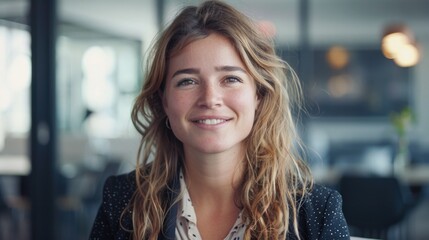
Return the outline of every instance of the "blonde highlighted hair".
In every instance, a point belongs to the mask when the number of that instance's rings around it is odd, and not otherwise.
[[[140,145],[136,175],[137,189],[129,206],[133,217],[133,239],[156,239],[163,230],[163,223],[169,207],[165,198],[169,188],[168,184],[177,176],[177,169],[181,166],[183,157],[183,145],[166,126],[166,115],[164,111],[161,98],[170,57],[178,52],[191,42],[206,37],[213,32],[230,39],[257,85],[257,94],[260,100],[256,113],[254,125],[250,134],[246,140],[246,150],[244,162],[244,175],[237,201],[242,205],[244,221],[248,224],[245,234],[245,239],[285,239],[289,231],[293,231],[299,238],[298,223],[298,214],[300,203],[313,184],[309,169],[299,157],[296,150],[299,140],[292,114],[292,106],[299,106],[300,87],[298,79],[291,68],[275,54],[273,41],[265,36],[250,19],[229,5],[219,1],[206,1],[198,6],[191,6],[184,8],[165,30],[159,35],[151,49],[144,84],[132,110],[132,121],[142,137]]]

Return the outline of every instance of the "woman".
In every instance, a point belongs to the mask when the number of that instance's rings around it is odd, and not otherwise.
[[[142,137],[136,171],[126,175],[110,178],[106,181],[101,205],[91,233],[91,239],[349,239],[347,226],[341,211],[341,199],[338,193],[313,184],[308,168],[298,157],[294,148],[298,138],[290,110],[294,103],[292,93],[299,94],[299,84],[292,71],[275,53],[272,41],[262,34],[252,21],[227,4],[217,1],[206,1],[199,6],[185,8],[161,34],[153,46],[149,61],[146,80],[133,108],[132,119]]]

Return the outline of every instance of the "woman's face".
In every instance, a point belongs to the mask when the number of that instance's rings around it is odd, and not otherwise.
[[[183,143],[185,153],[208,154],[243,151],[243,141],[249,134],[253,126],[256,109],[259,101],[256,92],[255,80],[248,74],[245,66],[236,50],[228,39],[218,34],[211,34],[207,37],[192,42],[177,54],[170,58],[163,101],[164,109],[168,117],[172,130],[177,138]]]

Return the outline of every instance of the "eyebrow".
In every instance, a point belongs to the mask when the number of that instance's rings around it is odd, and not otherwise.
[[[199,69],[191,68],[187,68],[185,69],[181,69],[175,72],[172,76],[173,77],[180,74],[196,74],[200,73],[200,70]]]
[[[248,73],[242,68],[237,66],[222,66],[218,67],[215,67],[215,70],[218,71],[225,71],[229,72],[234,71],[240,71],[244,73]]]
[[[243,68],[236,66],[218,66],[220,67],[215,67],[215,70],[219,72],[225,71],[228,72],[236,71],[240,71],[244,73],[248,73]],[[176,76],[180,74],[199,74],[200,72],[200,70],[195,68],[187,68],[185,69],[181,69],[176,71],[172,76],[172,77]]]

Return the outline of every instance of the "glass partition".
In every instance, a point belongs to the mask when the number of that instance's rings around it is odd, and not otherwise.
[[[108,176],[120,173],[131,169],[135,161],[138,141],[130,120],[131,108],[134,100],[141,85],[142,72],[141,63],[141,40],[124,37],[82,24],[67,22],[62,22],[59,26],[59,36],[57,44],[57,105],[59,133],[59,149],[58,170],[65,187],[61,193],[62,204],[58,205],[62,228],[61,239],[84,239],[88,234],[100,202],[103,183]]]
[[[26,17],[28,6],[28,2],[24,0],[22,1],[0,1],[0,239],[29,239],[30,235],[29,206],[29,201],[22,190],[23,181],[31,170],[31,164],[29,160],[27,143],[30,129],[30,100],[31,66],[30,34],[26,21]]]

